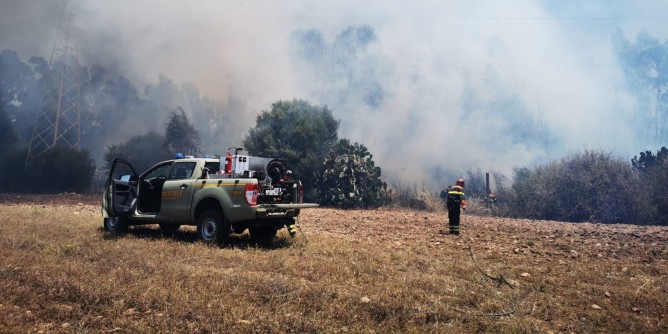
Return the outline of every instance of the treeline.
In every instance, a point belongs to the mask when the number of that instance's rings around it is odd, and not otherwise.
[[[651,151],[645,151],[629,160],[624,159],[602,151],[587,150],[571,154],[558,160],[533,168],[518,168],[510,181],[502,175],[495,173],[497,202],[492,205],[491,215],[535,219],[577,222],[616,223],[659,225],[668,225],[668,149],[663,147],[655,154]],[[482,173],[469,171],[467,182],[473,186],[468,189],[469,196],[482,201],[487,195]]]
[[[246,126],[246,120],[238,116],[238,110],[243,107],[240,101],[230,98],[223,102],[211,99],[200,93],[196,85],[188,83],[178,84],[161,74],[157,82],[143,87],[135,87],[129,79],[115,71],[96,64],[89,67],[81,65],[76,69],[71,70],[78,72],[81,146],[91,154],[95,161],[100,161],[107,148],[125,141],[132,135],[153,132],[164,133],[165,125],[169,120],[170,114],[180,105],[194,124],[207,124],[198,128],[203,147],[216,147],[232,138],[240,138]],[[51,82],[46,78],[59,76],[43,57],[31,57],[27,62],[23,62],[14,50],[1,50],[0,55],[0,109],[2,109],[5,130],[0,135],[0,147],[6,149],[28,146],[45,86]],[[6,124],[11,122],[11,128]]]
[[[0,137],[0,192],[23,193],[48,193],[71,192],[85,193],[91,191],[99,192],[110,165],[114,158],[123,158],[134,162],[137,169],[143,171],[156,163],[173,157],[176,152],[197,155],[202,146],[198,133],[182,109],[172,112],[163,134],[151,131],[146,134],[132,136],[124,143],[110,146],[106,149],[101,170],[87,149],[76,149],[57,145],[33,156],[27,164],[28,146],[19,146],[11,123],[0,107],[0,129],[13,135]]]
[[[221,144],[240,142],[251,155],[283,158],[304,183],[306,199],[329,206],[347,208],[368,208],[392,204],[413,206],[421,201],[396,190],[400,185],[382,182],[381,168],[374,163],[373,156],[364,145],[338,136],[339,121],[326,106],[315,106],[303,100],[278,101],[257,115],[255,126],[244,135],[247,124],[234,113],[242,103],[231,97],[221,104],[201,95],[193,84],[178,85],[161,75],[158,82],[137,90],[127,78],[99,65],[80,66],[81,127],[82,151],[58,147],[38,155],[29,169],[25,164],[29,141],[49,68],[45,58],[33,57],[25,64],[11,49],[0,51],[0,192],[28,192],[99,191],[99,182],[113,157],[125,157],[142,170],[179,152],[200,155],[206,148],[217,147],[216,153],[224,153]],[[596,151],[579,152],[535,168],[520,168],[509,178],[496,172],[498,200],[494,215],[572,221],[593,221],[607,223],[668,224],[668,154],[665,147],[655,153],[646,150],[631,160]],[[655,82],[654,73],[662,80],[654,87],[665,87],[664,68],[654,66],[668,50],[667,45],[641,33],[633,44],[619,36],[614,40],[620,59],[624,61],[626,81],[631,87],[646,87]],[[362,50],[377,37],[368,27],[347,30],[329,47],[314,30],[296,34],[303,47],[301,55],[310,59],[313,66],[342,61],[348,49]],[[665,117],[668,94],[665,89],[656,88],[648,99],[645,89],[637,89],[637,101],[643,101],[644,114],[657,116],[639,121],[638,128],[646,129],[647,138],[661,143],[665,137],[659,117]],[[365,86],[372,87],[362,98],[367,106],[376,108],[383,104],[385,93],[373,79],[360,78]],[[474,197],[486,197],[483,173],[474,169],[467,173],[467,192]],[[508,103],[508,111],[523,112],[522,105]],[[523,139],[529,142],[546,141],[536,134]],[[351,73],[355,71],[354,62],[347,62]],[[341,52],[317,53],[324,48]]]

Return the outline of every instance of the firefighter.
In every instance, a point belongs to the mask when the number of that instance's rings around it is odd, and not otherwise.
[[[455,235],[459,235],[460,227],[460,216],[461,210],[466,210],[466,201],[464,191],[465,183],[464,179],[458,179],[455,186],[452,187],[447,190],[447,198],[446,202],[448,210],[449,224],[449,233]]]
[[[286,226],[291,237],[294,237],[296,234],[296,228],[295,221],[294,219],[290,219],[286,224]],[[291,181],[293,176],[293,172],[291,170],[287,170],[283,176],[280,180],[280,182],[289,182]]]

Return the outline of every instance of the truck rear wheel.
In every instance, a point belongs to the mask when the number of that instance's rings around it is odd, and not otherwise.
[[[208,210],[201,215],[198,219],[197,226],[197,233],[198,239],[207,244],[211,244],[220,243],[223,239],[226,232],[224,226],[225,225],[220,213],[215,210]]]
[[[123,217],[113,216],[109,216],[111,217],[104,218],[103,223],[104,231],[114,234],[122,234],[126,233],[128,229],[128,225],[127,220]]]

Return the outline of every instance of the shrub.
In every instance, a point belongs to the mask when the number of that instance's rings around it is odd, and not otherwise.
[[[648,204],[647,192],[642,189],[638,176],[625,161],[608,153],[586,150],[586,151],[572,154],[560,160],[530,170],[525,168],[516,170],[513,191],[512,213],[517,216],[539,219],[562,220],[575,222],[592,221],[606,223],[646,223],[652,218],[654,209]]]
[[[381,181],[381,168],[375,166],[372,156],[364,145],[357,143],[351,144],[348,139],[341,139],[330,151],[325,158],[317,183],[320,198],[323,205],[345,208],[375,208],[386,203],[388,198],[387,193],[387,184]]]
[[[655,156],[651,151],[641,152],[640,157],[636,156],[631,160],[633,168],[638,174],[642,183],[643,187],[649,194],[650,202],[654,207],[656,216],[652,218],[657,224],[668,225],[668,148],[662,147]]]
[[[71,192],[87,192],[90,188],[95,170],[95,165],[88,151],[56,146],[32,158],[29,167],[25,166],[27,148],[9,153],[0,165],[0,172],[2,176],[0,190],[10,192],[48,193]]]

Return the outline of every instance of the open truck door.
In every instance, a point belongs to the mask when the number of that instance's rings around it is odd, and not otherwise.
[[[138,175],[135,169],[128,161],[121,159],[115,159],[110,169],[108,178],[105,184],[105,209],[109,216],[131,216],[136,209],[138,193],[137,195]]]

